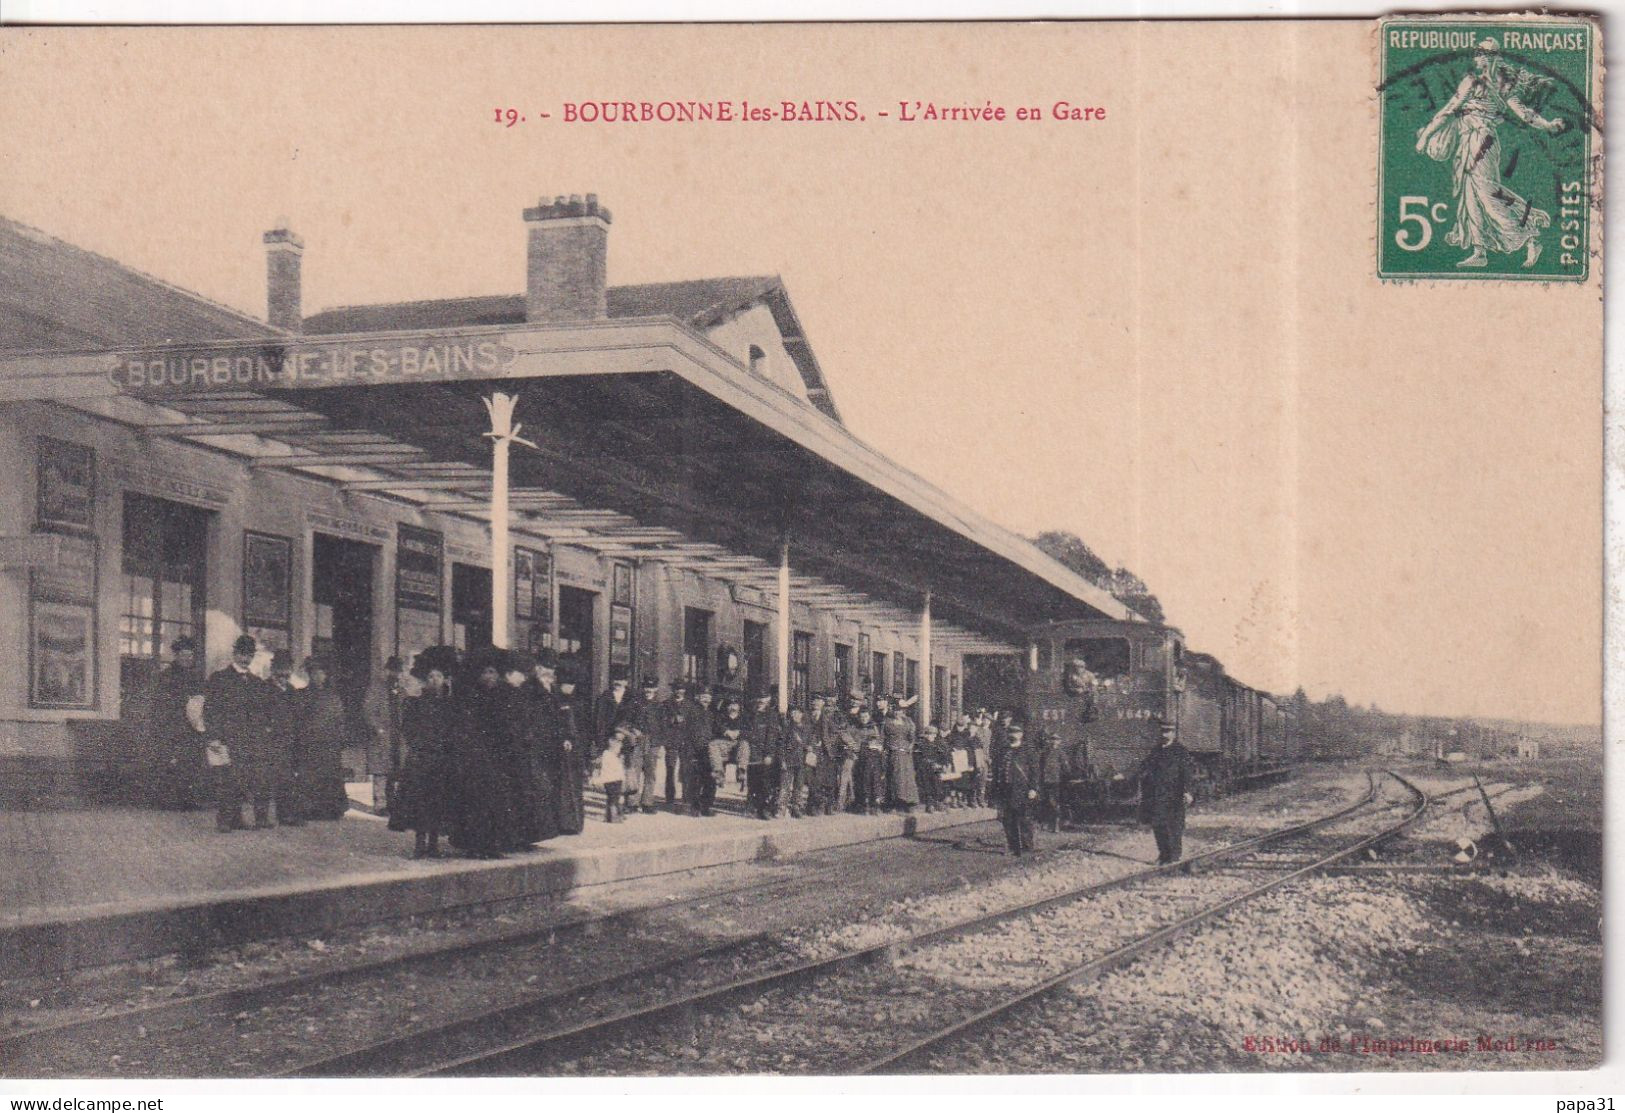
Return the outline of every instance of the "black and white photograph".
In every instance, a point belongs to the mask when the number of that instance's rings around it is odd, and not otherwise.
[[[70,1096],[66,1081],[519,1078],[541,1095],[564,1079],[971,1077],[1334,1076],[1595,1071],[1604,1061],[1602,18],[1564,14],[1372,16],[1365,18],[663,25],[0,27],[0,1002],[0,1094]]]

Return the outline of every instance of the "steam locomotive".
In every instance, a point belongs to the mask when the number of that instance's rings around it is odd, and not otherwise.
[[[1187,649],[1178,628],[1146,621],[1080,620],[1044,624],[1029,632],[1034,654],[1022,686],[1022,701],[1029,732],[1046,731],[1058,739],[1069,760],[1068,803],[1077,808],[1133,802],[1138,792],[1136,769],[1159,741],[1162,720],[1176,722],[1179,740],[1195,759],[1199,795],[1211,795],[1284,778],[1295,755],[1284,712],[1270,695],[1234,680],[1215,657]]]

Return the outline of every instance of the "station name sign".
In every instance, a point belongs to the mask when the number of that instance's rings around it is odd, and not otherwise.
[[[112,382],[125,391],[162,395],[176,395],[225,389],[305,388],[489,378],[499,374],[515,360],[516,351],[491,334],[463,335],[438,334],[420,339],[306,341],[221,345],[195,349],[166,349],[122,354],[109,373]]]

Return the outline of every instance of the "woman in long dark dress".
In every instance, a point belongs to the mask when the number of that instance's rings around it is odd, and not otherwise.
[[[401,716],[401,735],[407,749],[397,794],[390,807],[389,826],[391,830],[411,830],[415,832],[414,858],[438,858],[440,834],[452,832],[456,814],[454,748],[459,725],[457,708],[451,694],[450,677],[456,666],[455,650],[447,646],[435,646],[418,653],[411,674],[424,685],[420,694],[404,701]]]
[[[556,753],[558,748],[555,679],[550,659],[539,659],[525,655],[519,658],[529,671],[515,708],[521,727],[526,761],[525,808],[530,820],[530,842],[545,841],[558,835]]]
[[[567,666],[558,672],[558,691],[555,712],[558,728],[558,744],[554,754],[556,822],[560,834],[580,834],[584,828],[585,814],[584,793],[587,770],[583,755],[575,708],[576,680]]]
[[[538,792],[537,734],[544,729],[538,718],[529,687],[535,660],[526,652],[504,651],[502,667],[503,677],[507,687],[508,705],[500,766],[508,781],[512,824],[506,849],[523,850],[546,837],[542,815],[542,800]]]
[[[451,839],[452,845],[474,857],[489,859],[504,858],[503,850],[511,845],[515,830],[510,783],[502,765],[509,750],[512,712],[511,688],[502,680],[502,660],[497,650],[487,648],[471,655],[458,701],[461,728],[451,754],[456,768],[455,821]]]
[[[309,684],[299,699],[298,713],[300,720],[303,766],[300,777],[305,807],[304,819],[339,820],[349,808],[343,766],[343,749],[350,735],[348,714],[338,693],[331,683],[331,670],[324,658],[312,657],[303,662]]]

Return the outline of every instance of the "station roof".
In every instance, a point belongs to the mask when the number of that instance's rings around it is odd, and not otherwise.
[[[611,304],[624,315],[567,324],[525,324],[521,298],[475,298],[335,309],[311,318],[306,336],[291,335],[9,221],[0,226],[0,260],[24,258],[29,274],[7,273],[0,289],[0,400],[44,399],[244,458],[251,468],[282,468],[428,511],[488,519],[490,447],[484,397],[498,390],[520,395],[517,417],[533,446],[512,453],[512,525],[516,533],[586,548],[620,559],[647,557],[772,591],[781,539],[789,539],[795,599],[908,629],[927,590],[940,640],[976,652],[1006,651],[1032,623],[1062,618],[1135,617],[1120,602],[1021,538],[967,508],[855,437],[842,425],[826,392],[811,404],[754,374],[701,334],[712,316],[765,298],[805,347],[804,380],[816,368],[779,279],[754,277],[611,288]],[[128,366],[195,367],[259,366],[248,382],[185,374],[160,386],[131,380]],[[398,362],[376,377],[365,371],[370,352],[413,357],[411,375]],[[108,324],[85,308],[88,294],[117,313]],[[473,368],[473,352],[501,352],[493,364]],[[441,362],[466,351],[469,365]],[[56,284],[45,301],[34,284]],[[436,372],[418,370],[432,351]]]

